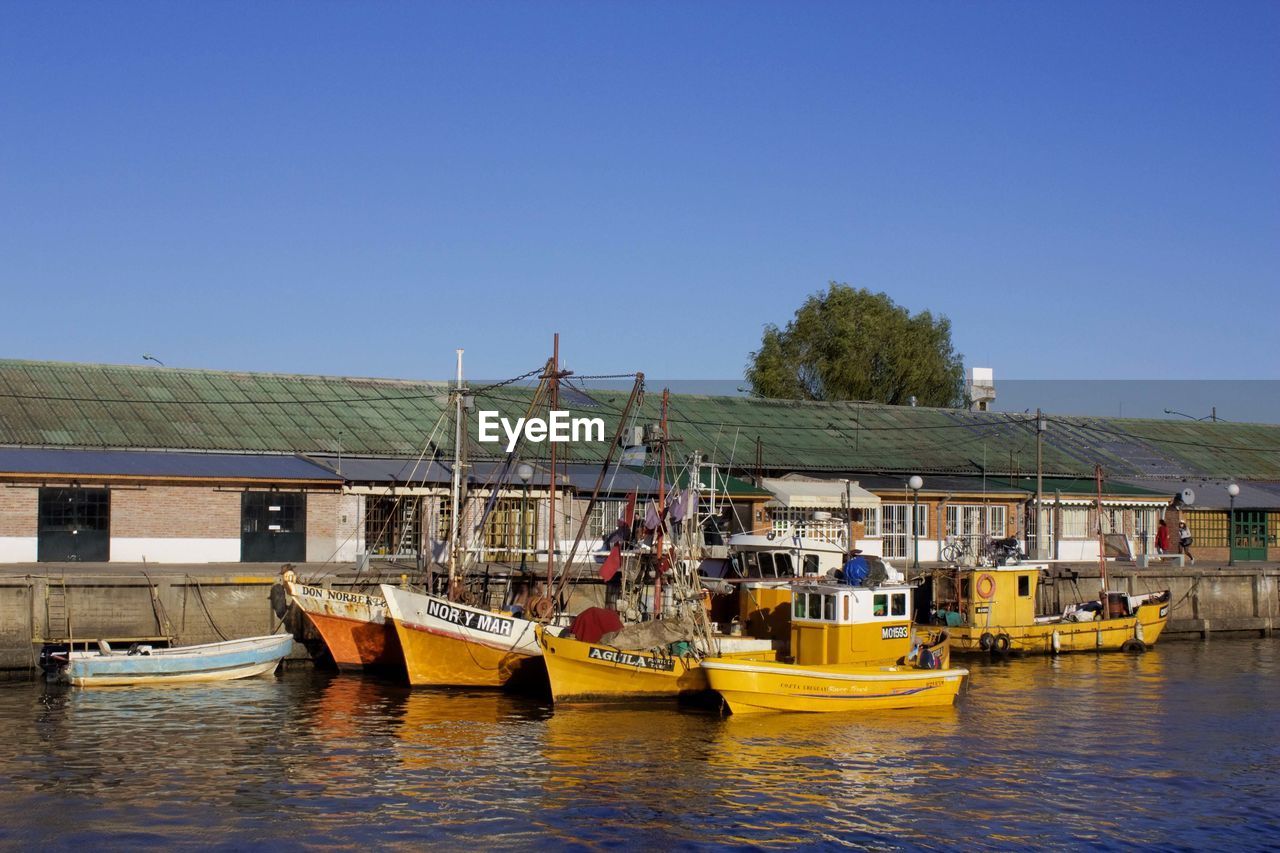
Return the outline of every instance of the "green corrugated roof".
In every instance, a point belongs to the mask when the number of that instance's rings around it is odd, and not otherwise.
[[[722,471],[717,471],[714,487],[716,493],[736,498],[745,497],[773,498],[773,493],[744,480],[726,474]],[[691,481],[691,471],[687,468],[669,471],[667,477],[668,487],[683,489],[688,487]],[[712,489],[712,472],[707,468],[703,468],[699,475],[699,488],[705,490]],[[657,480],[658,470],[653,466],[631,468],[636,471]]]
[[[443,453],[451,453],[452,428],[440,419],[449,405],[447,385],[420,381],[230,372],[165,368],[0,360],[0,444],[65,447],[114,447],[269,452],[332,453],[400,455],[421,453],[438,424],[434,444]],[[1035,471],[1036,442],[1032,415],[844,403],[763,400],[747,397],[672,395],[668,420],[678,456],[698,449],[714,462],[740,472],[755,468],[757,439],[766,471],[886,472],[1025,475]],[[1044,440],[1044,470],[1047,476],[1090,477],[1095,463],[1102,464],[1108,478],[1172,478],[1188,476],[1280,481],[1280,426],[1272,425],[1052,416]],[[533,393],[529,387],[509,385],[477,392],[477,408],[492,408],[513,419],[524,414]],[[574,415],[602,416],[611,437],[628,394],[619,390],[590,390],[595,408],[575,408]],[[571,460],[599,462],[607,451],[606,444],[579,444],[567,449]],[[648,393],[634,422],[658,421],[661,394]],[[474,455],[500,455],[498,445],[474,446]]]
[[[1097,492],[1096,480],[1089,478],[1073,478],[1043,477],[1042,482],[1043,493],[1050,496],[1056,492],[1076,496],[1082,495],[1091,496]],[[1162,492],[1105,478],[1102,484],[1102,493],[1106,496],[1126,496],[1138,498],[1169,498],[1177,490],[1171,485],[1168,491]],[[1009,483],[1032,494],[1036,491],[1036,479],[1033,475],[1000,481]]]

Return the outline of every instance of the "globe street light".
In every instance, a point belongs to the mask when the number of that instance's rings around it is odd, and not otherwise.
[[[1196,421],[1210,421],[1217,422],[1216,411],[1216,406],[1211,408],[1211,414],[1201,417],[1197,417],[1178,411],[1167,408],[1163,410],[1165,414],[1177,415],[1189,419]]]
[[[1234,502],[1240,491],[1239,487],[1236,483],[1232,483],[1227,486],[1230,505],[1229,513],[1228,540],[1229,555],[1228,566],[1234,566],[1234,546],[1235,532],[1234,509]]]
[[[918,493],[923,485],[923,481],[921,477],[917,475],[912,475],[908,481],[908,486],[912,489],[913,495],[913,511],[911,520],[913,540],[913,569],[919,569],[918,530]]]
[[[523,490],[521,506],[520,542],[521,554],[521,573],[525,572],[527,568],[527,556],[528,548],[526,527],[527,521],[527,504],[529,483],[532,478],[534,470],[530,464],[522,462],[517,466],[516,474],[523,483]]]

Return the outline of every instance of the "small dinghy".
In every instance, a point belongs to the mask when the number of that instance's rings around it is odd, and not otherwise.
[[[136,645],[125,651],[112,649],[105,641],[98,641],[98,649],[55,653],[48,657],[52,667],[51,676],[60,681],[82,687],[180,683],[222,681],[273,674],[279,662],[293,650],[293,637],[287,633],[199,645],[157,649],[146,645]]]

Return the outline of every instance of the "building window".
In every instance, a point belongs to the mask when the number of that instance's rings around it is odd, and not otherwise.
[[[1114,533],[1121,534],[1125,534],[1124,514],[1124,510],[1115,508],[1104,508],[1102,514],[1102,533],[1107,534]]]
[[[367,553],[383,556],[416,556],[419,550],[423,498],[419,496],[392,497],[388,496],[368,496],[366,500],[365,531]]]
[[[1062,507],[1060,511],[1061,515],[1061,539],[1082,539],[1089,538],[1091,534],[1088,528],[1089,512],[1088,507]]]
[[[877,538],[880,534],[880,526],[879,522],[880,512],[878,505],[877,507],[857,509],[853,510],[853,520],[862,522],[864,529],[863,534],[865,538]]]
[[[1192,550],[1201,547],[1228,547],[1227,529],[1228,513],[1223,511],[1184,511],[1180,517],[1186,522],[1193,538]],[[1171,548],[1177,546],[1177,529],[1170,531]]]
[[[519,498],[502,498],[497,501],[484,524],[480,539],[481,559],[517,560],[522,553],[526,555],[532,553],[537,530],[536,519],[536,502],[523,500]],[[523,524],[521,517],[522,507],[524,511]]]
[[[626,500],[597,500],[587,518],[584,541],[598,545],[607,537],[611,535],[617,530],[619,523],[625,512]]]
[[[817,521],[812,518],[816,510],[804,509],[776,508],[771,511],[772,529],[777,536],[790,536],[798,534],[804,537],[840,544],[844,543],[847,532],[847,525],[842,519],[843,511],[838,508],[827,510],[833,517],[824,521]]]
[[[988,507],[988,527],[989,535],[996,538],[1005,538],[1007,531],[1007,507],[1002,505]]]
[[[926,503],[915,506],[915,521],[912,525],[912,504],[883,504],[883,524],[882,528],[883,554],[887,557],[906,557],[911,550],[915,539],[927,539],[929,535],[928,522],[929,508]]]
[[[1155,536],[1158,525],[1157,512],[1154,508],[1144,508],[1135,510],[1135,538],[1142,553],[1149,553],[1155,550]]]

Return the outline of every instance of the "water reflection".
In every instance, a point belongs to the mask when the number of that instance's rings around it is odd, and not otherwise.
[[[752,715],[739,718],[654,707],[552,709],[548,704],[490,692],[415,690],[373,679],[298,671],[276,678],[172,689],[68,690],[27,683],[0,687],[0,715],[9,736],[0,742],[0,843],[34,845],[265,844],[344,847],[433,843],[447,847],[652,846],[724,845],[772,848],[831,843],[894,848],[1052,845],[1263,846],[1280,830],[1274,768],[1280,765],[1280,658],[1271,640],[1165,645],[1144,656],[1080,656],[972,663],[972,680],[955,708],[859,715]]]

